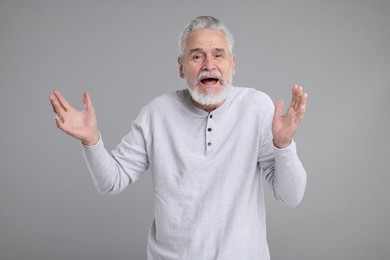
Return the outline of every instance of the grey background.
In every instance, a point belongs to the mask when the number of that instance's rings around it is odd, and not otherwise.
[[[176,39],[187,22],[199,15],[211,14],[224,20],[236,37],[237,74],[234,80],[235,85],[257,88],[269,94],[275,100],[282,97],[288,104],[292,83],[302,84],[309,93],[309,103],[304,123],[296,137],[300,156],[308,172],[308,184],[304,201],[292,210],[275,201],[267,189],[268,237],[272,259],[390,259],[390,209],[388,185],[390,178],[388,165],[390,144],[389,102],[390,86],[390,1],[149,1],[0,1],[0,153],[0,260],[23,259],[145,259],[148,228],[153,216],[151,175],[147,173],[135,184],[117,196],[102,196],[97,193],[82,158],[79,142],[57,130],[48,97],[53,89],[60,89],[73,105],[82,109],[81,93],[89,90],[98,115],[99,123],[107,148],[112,149],[127,132],[131,121],[145,104],[157,95],[185,87],[178,76]]]

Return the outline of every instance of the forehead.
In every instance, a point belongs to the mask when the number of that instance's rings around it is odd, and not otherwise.
[[[186,44],[186,48],[184,48],[188,51],[192,49],[223,49],[228,50],[228,44],[226,39],[223,33],[215,30],[206,29],[202,29],[191,33],[187,39]]]

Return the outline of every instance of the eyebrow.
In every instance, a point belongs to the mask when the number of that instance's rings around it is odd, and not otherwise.
[[[222,52],[225,53],[225,49],[221,48],[215,48],[214,50],[218,52]]]
[[[204,52],[204,49],[202,48],[193,48],[195,49],[191,49],[189,53],[191,54],[195,52]],[[225,53],[225,49],[221,48],[216,48],[212,50],[214,51],[221,52]]]
[[[200,48],[193,48],[195,49],[191,49],[189,53],[191,54],[195,52],[204,52],[204,49]]]

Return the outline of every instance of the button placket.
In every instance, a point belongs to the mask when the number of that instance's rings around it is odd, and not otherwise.
[[[209,114],[207,121],[206,130],[206,149],[209,150],[212,148],[213,144],[213,122],[212,117],[213,119],[213,114]]]

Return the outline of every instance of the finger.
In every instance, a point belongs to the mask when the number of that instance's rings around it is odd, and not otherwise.
[[[60,104],[58,100],[55,96],[51,96],[50,99],[54,113],[55,113],[60,117],[63,122],[64,120],[64,115],[63,117],[64,112],[63,108]]]
[[[55,99],[56,99],[54,95],[50,95],[49,98],[52,108],[53,112],[56,113],[56,109],[53,103]]]
[[[300,104],[300,100],[303,94],[303,90],[302,86],[296,85],[294,85],[292,91],[292,100],[290,106],[296,113],[299,108]]]
[[[55,91],[53,92],[55,96],[59,102],[64,111],[67,111],[68,110],[70,106],[69,104],[63,96],[61,92],[57,90],[53,90]]]
[[[301,98],[303,94],[303,90],[302,86],[295,85],[295,88],[293,90],[294,102],[293,107],[295,111],[299,111],[298,110],[300,106]]]
[[[56,116],[60,119],[63,124],[65,121],[65,115],[64,117],[65,112],[61,106],[58,101],[54,101],[54,103],[52,104],[54,104]]]
[[[297,93],[298,85],[293,85],[292,89],[291,100],[290,107],[293,107],[294,108],[296,104]]]
[[[282,116],[284,104],[283,100],[279,99],[279,101],[278,99],[275,105],[275,108],[274,117],[278,117]]]
[[[93,106],[89,93],[85,92],[83,94],[83,100],[84,106],[86,111],[95,109],[93,107]]]
[[[295,120],[295,124],[299,127],[302,122],[304,118],[304,115],[306,111],[306,105],[308,94],[306,93],[304,93],[301,98],[300,101],[300,105],[298,111],[296,113]]]
[[[55,116],[55,120],[57,127],[57,128],[62,130],[63,128],[63,122],[59,116],[58,114],[56,115]]]
[[[306,111],[306,107],[308,95],[307,93],[303,93],[303,94],[300,99],[299,109],[298,110],[298,114],[303,117],[303,115]]]
[[[306,104],[307,96],[309,96],[307,95],[308,94],[303,92],[303,88],[301,88],[301,89],[295,98],[295,105],[294,109],[295,109],[297,113],[301,112],[302,108],[305,108]]]

